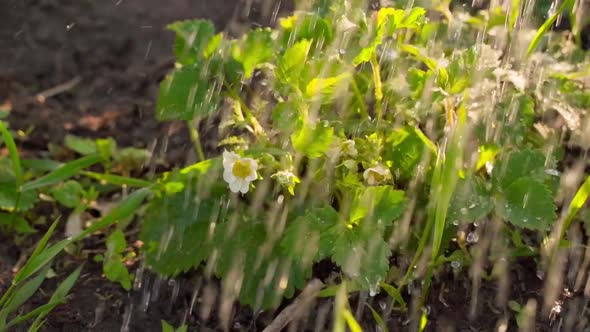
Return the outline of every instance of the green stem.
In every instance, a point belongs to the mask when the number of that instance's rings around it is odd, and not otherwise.
[[[264,130],[256,118],[246,104],[239,95],[228,83],[224,81],[224,85],[230,95],[231,98],[240,103],[240,105],[243,111],[244,117],[251,124],[255,134],[257,138],[266,138],[267,136]]]
[[[382,99],[383,101],[382,83],[380,73],[380,68],[376,53],[374,51],[371,56],[371,60],[370,61],[372,69],[375,88],[375,104],[376,116],[378,124],[382,118]]]
[[[200,140],[200,138],[199,133],[197,128],[198,124],[197,123],[194,127],[190,121],[187,121],[186,123],[189,130],[190,136],[196,150],[197,155],[199,159],[199,161],[203,161],[206,160],[205,157]]]

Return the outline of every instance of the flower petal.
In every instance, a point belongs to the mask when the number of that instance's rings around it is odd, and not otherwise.
[[[243,183],[242,184],[240,188],[240,192],[243,194],[247,193],[249,190],[250,185],[250,181],[239,181]]]
[[[239,157],[236,153],[227,151],[228,150],[224,150],[223,155],[223,163],[224,169],[230,169],[232,168],[234,163],[239,159]]]
[[[240,191],[242,184],[243,181],[237,179],[234,181],[229,183],[230,190],[234,193],[236,193],[239,191]]]
[[[235,181],[236,179],[236,177],[232,174],[231,169],[224,169],[223,176],[224,181],[228,182],[226,183],[231,183]]]

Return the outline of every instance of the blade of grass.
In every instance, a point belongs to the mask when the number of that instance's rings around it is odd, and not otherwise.
[[[145,180],[116,175],[108,174],[104,174],[88,171],[81,171],[82,176],[83,175],[99,181],[109,183],[114,185],[123,186],[136,187],[140,188],[147,187],[151,186],[153,183]]]
[[[339,287],[338,291],[335,298],[333,318],[334,319],[334,323],[332,331],[335,332],[346,332],[346,323],[344,317],[344,311],[346,310],[347,298],[346,282],[342,282],[342,283]]]
[[[383,281],[380,285],[380,286],[393,300],[401,305],[401,309],[404,310],[408,307],[402,296],[399,290],[391,285],[388,284],[384,282]]]
[[[527,56],[529,56],[535,51],[539,44],[541,40],[557,19],[561,15],[562,15],[565,10],[573,7],[575,0],[565,0],[553,15],[550,16],[537,31],[535,35],[529,45],[527,52]]]
[[[38,255],[30,259],[15,277],[15,283],[19,283],[37,271],[49,261],[62,251],[68,245],[84,238],[88,235],[113,224],[132,215],[140,206],[150,192],[148,188],[143,188],[134,192],[119,203],[119,205],[112,209],[109,214],[93,224],[75,237],[62,240],[42,252]]]
[[[49,303],[42,305],[27,313],[23,315],[17,317],[10,321],[4,328],[5,329],[0,328],[0,332],[9,331],[10,328],[21,323],[26,321],[34,317],[40,313],[44,311],[49,310],[50,311],[58,305],[63,303],[62,302],[58,302],[56,303]]]
[[[344,309],[343,314],[344,320],[346,321],[347,325],[351,331],[352,332],[363,332],[363,331],[360,325],[349,310],[348,309]]]
[[[15,176],[17,189],[21,186],[23,182],[23,174],[20,157],[14,140],[11,134],[6,126],[3,121],[0,121],[0,133],[8,150],[9,154],[12,164]]]
[[[70,243],[70,239],[65,239],[45,249],[38,255],[30,259],[27,263],[19,272],[14,278],[14,282],[18,284],[26,279],[45,266]]]
[[[63,281],[60,284],[52,295],[48,303],[61,303],[65,302],[66,297],[75,283],[79,277],[83,266],[80,266],[73,272]],[[30,332],[38,330],[41,326],[43,324],[44,318],[53,308],[52,306],[41,311],[29,329]]]
[[[45,280],[47,272],[49,268],[49,264],[45,264],[39,274],[22,285],[22,286],[15,290],[13,295],[7,302],[0,312],[0,326],[4,325],[4,321],[5,322],[8,315],[24,303],[36,292],[43,282]]]
[[[30,265],[32,259],[38,256],[45,248],[58,223],[59,219],[58,217],[52,224],[48,230],[45,234],[39,241],[36,247],[31,256],[27,262],[20,271],[16,274],[15,279],[9,289],[0,300],[0,306],[2,306],[7,300],[14,289],[17,285],[16,279],[28,265]],[[25,278],[20,277],[20,280],[24,280]]]
[[[566,216],[563,228],[561,230],[560,239],[562,239],[566,231],[570,226],[574,218],[585,203],[587,201],[590,194],[590,175],[577,191],[568,208],[568,212]]]
[[[20,157],[14,139],[4,122],[0,120],[0,133],[7,148],[11,161],[13,168],[15,179],[16,188],[20,188],[24,180]],[[16,197],[14,207],[14,211],[18,211],[21,197],[21,190],[17,190]],[[17,214],[13,214],[9,223],[10,225],[14,225],[14,219]]]
[[[145,199],[151,192],[148,188],[143,188],[134,192],[128,196],[112,209],[109,214],[100,219],[99,221],[95,222],[89,227],[75,237],[70,240],[73,242],[78,241],[95,232],[111,225],[134,214],[141,205]]]
[[[25,191],[49,186],[67,179],[79,173],[83,169],[93,165],[102,161],[102,157],[98,155],[91,155],[67,163],[46,175],[29,182],[22,185],[21,190]]]
[[[387,326],[378,312],[373,309],[369,304],[366,304],[370,310],[372,314],[373,318],[381,330],[381,331],[385,332],[389,332]]]

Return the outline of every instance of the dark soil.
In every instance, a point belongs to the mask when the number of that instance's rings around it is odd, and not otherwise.
[[[180,19],[205,18],[213,20],[217,27],[237,34],[250,21],[266,24],[271,23],[258,7],[244,14],[244,1],[234,0],[114,0],[92,1],[68,0],[1,0],[0,6],[0,105],[10,105],[12,109],[7,120],[12,128],[31,132],[18,142],[24,156],[44,156],[50,143],[59,145],[67,133],[88,137],[114,137],[120,146],[147,147],[156,151],[172,166],[185,164],[193,150],[183,125],[158,123],[154,118],[155,102],[159,82],[173,64],[171,48],[174,35],[164,29],[167,24]],[[43,294],[34,299],[32,305],[42,304],[58,282],[81,263],[85,263],[83,274],[72,290],[69,302],[56,308],[47,318],[43,331],[160,331],[161,319],[177,326],[185,322],[191,331],[217,331],[223,328],[216,311],[218,282],[204,278],[197,272],[172,280],[162,280],[136,265],[132,267],[138,278],[135,290],[126,293],[119,285],[108,282],[102,274],[102,266],[91,259],[66,256],[53,267],[59,276],[43,285]],[[426,305],[429,311],[428,331],[498,331],[503,320],[515,326],[515,313],[505,306],[496,306],[498,283],[484,282],[478,286],[477,303],[471,301],[473,285],[466,272],[456,274],[449,272],[437,276]],[[553,317],[539,313],[533,331],[581,331],[589,329],[587,298],[575,294],[563,298],[562,311]],[[538,278],[533,258],[511,263],[508,298],[522,304],[531,298],[542,304],[543,281]],[[233,331],[261,331],[273,318],[275,313],[253,313],[250,309],[236,305],[229,329]],[[308,314],[292,331],[327,331],[331,317],[332,298],[317,301]],[[0,237],[0,292],[4,291],[12,278],[12,270],[22,254],[11,238]],[[385,318],[391,331],[411,331],[418,321],[396,311],[387,311],[387,297],[381,294],[366,301],[378,311],[390,312]],[[358,299],[355,294],[350,300],[366,331],[377,330],[370,312],[364,305],[355,308]],[[324,264],[315,268],[318,275],[329,275],[331,266]],[[214,150],[214,139],[205,139],[207,151]],[[87,248],[101,248],[98,243],[87,243]],[[562,317],[577,317],[563,322]],[[580,325],[565,325],[569,321]]]

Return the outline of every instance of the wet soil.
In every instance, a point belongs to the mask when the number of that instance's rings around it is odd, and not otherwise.
[[[0,104],[11,109],[8,119],[11,128],[29,133],[18,141],[22,155],[32,157],[44,156],[50,143],[60,145],[66,133],[89,137],[114,137],[120,146],[146,147],[161,152],[169,167],[183,164],[191,158],[192,149],[185,129],[181,124],[159,123],[154,119],[155,101],[159,82],[173,65],[171,49],[173,34],[163,29],[167,24],[180,19],[210,18],[218,28],[236,33],[250,21],[266,24],[272,23],[259,12],[252,10],[246,16],[242,10],[245,0],[144,0],[140,1],[122,0],[89,1],[69,0],[1,0],[0,8]],[[102,265],[86,257],[67,256],[60,259],[54,267],[58,277],[49,280],[30,306],[42,304],[60,280],[82,262],[86,266],[67,303],[56,308],[47,318],[43,331],[160,331],[161,319],[177,326],[185,322],[191,331],[220,331],[224,327],[215,310],[218,281],[206,279],[196,272],[171,280],[163,280],[141,268],[139,262],[130,268],[138,273],[137,289],[127,293],[119,285],[108,282],[102,274]],[[504,305],[496,306],[499,285],[493,281],[474,286],[467,272],[447,272],[437,276],[426,305],[429,320],[425,331],[500,331],[504,321],[515,331],[516,322],[514,311]],[[587,299],[577,293],[563,299],[562,312],[552,316],[540,313],[530,331],[582,331],[590,329]],[[511,263],[509,270],[511,282],[506,297],[522,304],[532,299],[542,304],[543,281],[536,274],[536,262],[531,258]],[[327,331],[331,319],[332,299],[321,299],[316,301],[302,321],[290,327],[292,331]],[[275,312],[257,313],[236,304],[228,328],[233,331],[261,331],[275,316]],[[412,331],[420,321],[396,310],[389,310],[387,297],[381,294],[365,301],[384,315],[390,331]],[[12,278],[12,270],[21,256],[21,246],[0,234],[0,292],[4,291]],[[375,322],[365,305],[354,307],[359,295],[352,295],[351,302],[365,331],[376,331]],[[316,275],[330,275],[331,265],[322,263],[315,268]],[[100,243],[86,243],[86,249],[101,248]],[[472,301],[472,289],[478,289],[477,304]],[[564,325],[566,314],[574,318],[567,321],[580,325]],[[292,9],[283,5],[285,11]]]

